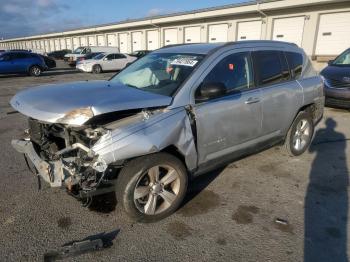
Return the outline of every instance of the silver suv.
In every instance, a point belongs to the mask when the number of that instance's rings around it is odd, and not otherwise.
[[[306,151],[311,142],[315,126],[322,117],[324,104],[323,81],[316,74],[303,50],[293,44],[269,41],[248,41],[222,44],[197,44],[170,46],[155,51],[135,62],[108,81],[89,81],[43,86],[22,91],[11,100],[11,105],[20,112],[29,117],[29,127],[24,138],[12,141],[13,147],[34,164],[34,172],[54,187],[65,186],[69,192],[88,205],[94,196],[116,191],[118,201],[132,218],[141,221],[155,221],[166,217],[177,209],[185,196],[189,179],[214,169],[242,156],[283,143],[290,156],[297,156]]]

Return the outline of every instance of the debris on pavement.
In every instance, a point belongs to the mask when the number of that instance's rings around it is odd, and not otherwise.
[[[120,230],[114,230],[114,231],[107,233],[104,232],[96,235],[90,236],[82,240],[77,241],[73,241],[65,244],[61,247],[56,250],[52,250],[44,254],[44,262],[50,262],[60,260],[70,257],[77,256],[89,252],[97,251],[102,249],[111,247],[113,245],[113,241],[116,237]]]

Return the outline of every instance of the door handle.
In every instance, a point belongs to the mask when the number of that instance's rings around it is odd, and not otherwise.
[[[260,99],[256,97],[249,97],[245,102],[245,104],[251,104],[260,102]]]

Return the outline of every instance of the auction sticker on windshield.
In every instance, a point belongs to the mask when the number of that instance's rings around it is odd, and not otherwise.
[[[174,59],[171,63],[171,65],[175,65],[188,66],[192,67],[196,65],[198,61],[199,60],[197,60],[192,57],[181,57]]]

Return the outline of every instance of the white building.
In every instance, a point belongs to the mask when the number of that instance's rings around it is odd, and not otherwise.
[[[118,46],[122,52],[126,53],[144,49],[153,50],[169,44],[204,42],[215,42],[238,41],[262,39],[268,39],[293,42],[302,47],[318,66],[318,62],[324,62],[350,47],[350,0],[262,0],[218,7],[133,20],[54,33],[9,39],[0,41],[0,48],[15,49],[28,49],[45,52],[63,49],[74,49],[80,46]]]

